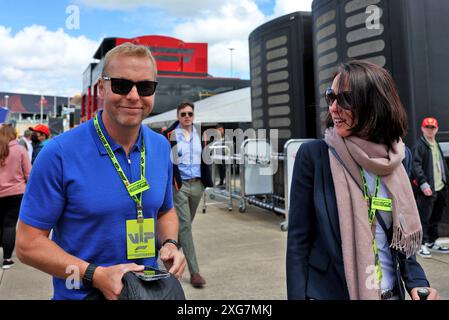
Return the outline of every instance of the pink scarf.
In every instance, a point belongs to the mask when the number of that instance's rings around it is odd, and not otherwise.
[[[390,247],[405,253],[407,258],[414,254],[420,249],[422,237],[422,230],[418,212],[410,182],[402,162],[404,155],[405,146],[402,141],[393,144],[391,148],[352,136],[342,138],[335,133],[334,129],[330,128],[325,131],[325,141],[338,155],[338,160],[329,148],[330,165],[335,188],[342,243],[342,249],[346,281],[351,299],[380,299],[379,284],[375,285],[374,266],[373,240],[375,236],[375,222],[370,226],[368,220],[368,205],[363,194],[360,167],[379,176],[386,187],[393,204],[393,238]]]

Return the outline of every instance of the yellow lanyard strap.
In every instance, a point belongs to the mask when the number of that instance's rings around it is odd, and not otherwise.
[[[376,209],[372,205],[372,196],[370,196],[364,172],[362,168],[360,168],[360,172],[362,177],[363,189],[364,197],[368,202],[368,221],[371,226],[375,217]],[[382,270],[380,264],[377,243],[375,236],[374,235],[373,244],[373,249],[375,264],[376,276],[380,285],[382,276]],[[380,178],[376,174],[374,197],[377,198],[378,196],[380,185]]]
[[[141,155],[140,159],[141,175],[141,179],[133,184],[130,184],[115,155],[100,127],[98,119],[98,114],[96,114],[94,118],[94,126],[102,144],[106,150],[109,157],[111,161],[119,176],[123,182],[129,194],[134,201],[137,205],[137,217],[138,221],[143,221],[142,196],[143,192],[135,193],[134,190],[142,190],[141,185],[145,178],[145,144],[142,136],[141,143]],[[136,197],[138,193],[139,197]]]

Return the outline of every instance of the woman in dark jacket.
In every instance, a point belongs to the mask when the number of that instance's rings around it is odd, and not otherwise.
[[[419,217],[407,173],[402,163],[405,147],[401,139],[406,133],[406,115],[393,80],[385,69],[367,62],[352,61],[341,65],[330,88],[326,90],[325,97],[329,107],[327,122],[328,126],[324,139],[304,144],[300,148],[297,155],[292,179],[287,250],[287,287],[289,299],[405,299],[404,286],[413,299],[419,299],[418,289],[427,289],[428,299],[438,299],[436,289],[430,288],[424,272],[415,259],[415,253],[420,249],[422,233]]]

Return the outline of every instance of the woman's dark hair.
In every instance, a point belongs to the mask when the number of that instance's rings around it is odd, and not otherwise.
[[[382,67],[366,61],[352,60],[339,66],[336,76],[340,76],[338,83],[338,92],[346,91],[350,91],[351,107],[355,121],[355,125],[350,130],[352,134],[376,143],[381,143],[390,146],[394,142],[405,136],[407,132],[407,116],[404,108],[400,100],[396,85],[390,73]],[[329,113],[327,119],[327,127],[334,125]]]
[[[186,107],[191,107],[193,111],[194,109],[194,104],[190,102],[186,101],[185,102],[181,102],[177,107],[177,113],[180,113],[178,112]]]

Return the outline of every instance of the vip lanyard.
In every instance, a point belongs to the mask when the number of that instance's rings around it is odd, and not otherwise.
[[[376,175],[375,184],[375,188],[374,195],[370,196],[366,180],[365,174],[362,168],[360,168],[361,178],[362,176],[363,189],[364,197],[367,201],[368,205],[368,220],[371,227],[374,220],[376,213],[377,208],[373,208],[373,198],[377,198],[378,196],[380,184],[380,179],[378,175]],[[382,278],[382,270],[380,264],[377,243],[376,238],[374,235],[373,244],[373,250],[375,263],[376,277],[380,285]]]
[[[145,145],[143,137],[141,140],[141,153],[140,160],[141,176],[140,180],[130,184],[115,155],[106,138],[102,131],[98,121],[98,114],[96,114],[94,118],[94,126],[102,144],[106,150],[108,155],[116,170],[119,176],[123,182],[129,194],[134,201],[137,205],[137,220],[140,224],[144,220],[142,204],[142,195],[143,191],[147,190],[147,183],[145,179]]]

